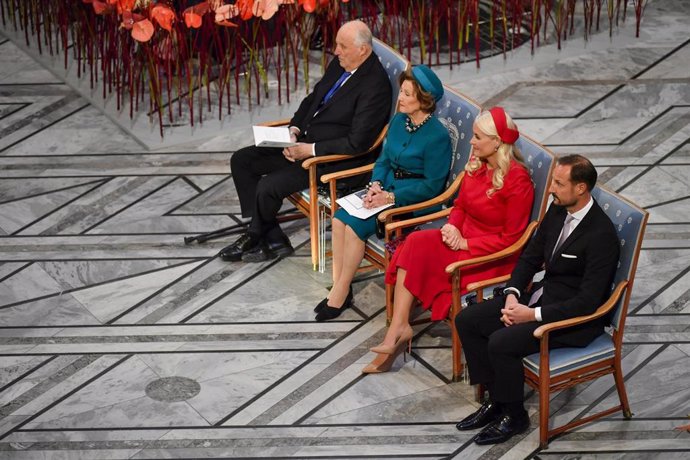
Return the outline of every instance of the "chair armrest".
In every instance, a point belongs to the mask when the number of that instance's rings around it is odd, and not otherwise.
[[[373,163],[359,167],[346,170],[344,170],[322,175],[320,179],[322,183],[327,183],[332,181],[355,176],[363,174],[370,171],[374,169],[374,163]]]
[[[529,240],[538,225],[538,221],[532,221],[527,227],[520,238],[516,242],[500,251],[487,255],[460,261],[449,264],[446,268],[446,273],[450,274],[462,268],[469,266],[474,266],[502,259],[512,255],[522,250]]]
[[[619,282],[614,291],[604,304],[603,304],[593,313],[589,315],[572,318],[551,323],[545,324],[537,328],[533,333],[534,337],[539,339],[553,331],[578,325],[601,317],[610,312],[618,301],[628,285],[628,280],[624,280]]]
[[[440,218],[445,217],[449,215],[451,210],[452,209],[448,208],[433,213],[418,217],[386,224],[386,233],[389,234],[396,230],[406,228]]]
[[[477,291],[493,285],[500,284],[506,282],[510,279],[511,275],[509,274],[493,278],[472,283],[469,283],[466,287],[467,291],[470,292]]]
[[[392,216],[411,212],[429,208],[446,202],[453,195],[460,185],[464,176],[465,172],[462,172],[444,192],[437,196],[428,200],[410,205],[393,208],[383,211],[379,214],[378,219],[383,222],[387,221]]]
[[[348,159],[354,157],[350,155],[340,154],[332,154],[330,155],[316,156],[307,159],[303,161],[302,165],[303,169],[309,169],[313,165],[315,168],[318,164],[327,163]]]
[[[259,126],[271,127],[284,126],[289,124],[290,120],[291,119],[281,119],[283,120],[278,120],[262,123],[259,124]]]
[[[357,153],[352,155],[338,154],[337,153],[309,158],[302,163],[302,167],[305,169],[309,169],[312,165],[316,165],[322,163],[338,161],[352,158],[369,153],[377,148],[382,142],[387,132],[388,126],[386,125],[381,131],[372,145],[365,152]]]

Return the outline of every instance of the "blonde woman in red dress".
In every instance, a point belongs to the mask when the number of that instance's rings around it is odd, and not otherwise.
[[[472,154],[465,168],[466,173],[446,224],[440,229],[421,230],[410,234],[394,254],[386,274],[386,284],[395,284],[393,318],[383,342],[370,350],[378,353],[377,357],[363,369],[362,373],[378,373],[388,371],[398,355],[407,347],[414,334],[409,322],[409,316],[415,297],[425,309],[431,308],[431,320],[442,320],[447,317],[451,302],[451,278],[445,271],[445,267],[453,262],[474,258],[499,251],[509,246],[519,239],[528,224],[534,197],[534,187],[519,151],[514,145],[519,136],[517,126],[501,107],[496,107],[479,115],[473,125]],[[517,253],[514,257],[462,270],[460,283],[462,292],[469,283],[511,273],[517,259]]]

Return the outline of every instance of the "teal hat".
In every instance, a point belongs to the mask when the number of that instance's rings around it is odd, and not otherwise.
[[[442,82],[430,68],[423,64],[421,65],[417,65],[412,68],[411,72],[414,78],[423,90],[431,94],[437,102],[440,100],[444,93]]]

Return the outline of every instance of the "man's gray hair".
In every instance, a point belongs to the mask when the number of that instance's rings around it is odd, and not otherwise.
[[[373,43],[373,37],[371,31],[367,25],[363,21],[359,20],[352,20],[342,25],[347,25],[354,28],[355,32],[354,39],[354,43],[356,46],[360,46],[364,45],[372,49]]]

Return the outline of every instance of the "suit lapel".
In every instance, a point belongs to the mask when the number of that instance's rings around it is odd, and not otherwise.
[[[343,98],[357,86],[359,81],[364,78],[371,63],[372,58],[377,59],[376,55],[372,51],[372,53],[350,78],[336,91],[328,102],[321,107],[316,116],[318,116],[327,110],[341,99]],[[320,97],[318,101],[322,100],[325,95],[341,75],[339,74],[330,83],[327,88]]]
[[[554,259],[559,255],[565,252],[572,243],[578,240],[582,235],[586,234],[587,230],[592,224],[595,219],[595,215],[597,211],[594,206],[598,206],[596,202],[594,202],[593,206],[587,213],[582,220],[577,226],[571,233],[554,255]]]

